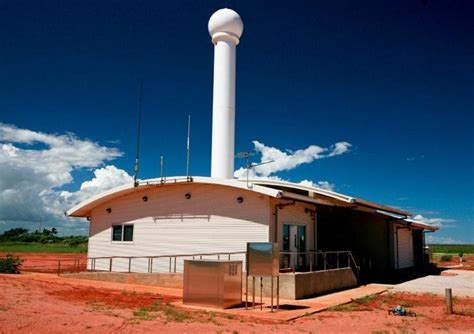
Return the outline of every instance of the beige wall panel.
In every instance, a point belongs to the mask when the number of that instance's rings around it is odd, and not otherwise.
[[[301,225],[305,225],[307,238],[306,249],[308,251],[314,249],[314,218],[310,212],[305,212],[305,209],[313,210],[315,209],[314,205],[298,202],[293,205],[286,206],[281,209],[278,209],[278,242],[280,246],[280,251],[282,248],[283,224]],[[289,203],[289,201],[280,201],[272,199],[271,212],[272,221],[270,225],[270,237],[273,242],[274,239],[274,206],[278,203]]]
[[[88,257],[126,256],[153,256],[169,254],[179,254],[245,251],[247,241],[268,241],[270,216],[268,197],[248,191],[223,186],[207,185],[190,183],[176,185],[155,187],[116,199],[93,210],[91,224]],[[111,225],[126,224],[134,224],[134,241],[130,243],[111,242]],[[113,271],[128,271],[128,259],[113,259]],[[154,271],[169,271],[169,259],[154,260]],[[148,262],[142,260],[132,260],[132,271],[148,271]],[[96,269],[108,270],[110,262],[96,260]],[[182,269],[182,257],[177,262],[177,272]],[[191,193],[191,199],[185,199],[185,193]],[[243,197],[243,203],[237,203],[237,197]],[[143,195],[149,198],[145,203],[142,199]],[[110,214],[106,212],[107,207],[113,210]],[[174,258],[171,265],[174,272]]]

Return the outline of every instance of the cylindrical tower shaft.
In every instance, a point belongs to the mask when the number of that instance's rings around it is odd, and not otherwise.
[[[236,70],[236,46],[239,42],[239,38],[243,30],[243,25],[241,20],[237,13],[229,9],[222,9],[213,14],[209,22],[209,29],[214,45],[214,66],[213,89],[212,145],[211,177],[229,179],[233,178],[234,168],[235,112],[235,92]]]
[[[234,149],[235,127],[235,89],[236,47],[233,41],[220,40],[215,44],[213,94],[212,140],[212,154],[211,177],[228,179],[233,177],[234,165]]]

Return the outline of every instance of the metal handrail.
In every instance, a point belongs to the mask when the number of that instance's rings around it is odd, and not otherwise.
[[[359,281],[359,274],[360,268],[357,264],[351,252],[352,251],[317,251],[311,250],[304,252],[292,252],[284,251],[280,252],[280,257],[289,256],[290,267],[286,267],[294,273],[298,270],[304,272],[311,272],[347,268],[351,268]],[[147,259],[148,263],[148,273],[153,273],[153,268],[154,260],[159,259],[169,259],[168,273],[177,273],[177,260],[180,258],[202,259],[203,257],[216,256],[219,261],[225,255],[229,261],[232,255],[246,255],[245,251],[227,252],[204,253],[161,255],[151,256],[117,256],[87,257],[87,261],[91,261],[90,271],[96,271],[96,260],[108,260],[108,270],[103,270],[111,272],[113,268],[113,263],[114,259],[124,259],[128,260],[128,273],[132,272],[132,260],[137,259]],[[298,256],[304,256],[304,266],[297,266]],[[280,262],[280,269],[285,269],[282,262]]]
[[[153,263],[155,259],[169,259],[169,273],[177,273],[177,259],[183,257],[196,259],[197,256],[201,259],[204,257],[213,256],[217,256],[218,260],[220,260],[221,256],[227,256],[227,259],[230,260],[232,255],[245,255],[246,253],[247,252],[243,251],[238,252],[229,252],[207,253],[180,254],[165,255],[149,256],[118,256],[96,257],[87,257],[87,261],[91,260],[91,271],[96,271],[96,260],[109,260],[109,265],[108,271],[111,272],[113,267],[113,259],[128,259],[128,273],[132,272],[132,259],[148,259],[148,273],[153,273]]]
[[[351,268],[354,272],[358,281],[360,268],[357,264],[353,256],[351,251],[316,251],[312,250],[304,252],[290,252],[286,251],[280,252],[280,257],[290,256],[288,269],[291,269],[294,274],[296,272],[297,266],[298,256],[304,256],[304,266],[298,266],[299,271],[309,272],[347,268]],[[335,263],[328,260],[329,257],[335,255]],[[318,259],[322,259],[322,264],[318,263]],[[285,269],[284,267],[279,269]]]

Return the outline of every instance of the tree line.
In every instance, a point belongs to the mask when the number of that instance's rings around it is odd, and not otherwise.
[[[64,243],[74,247],[84,243],[88,242],[88,236],[66,236],[62,237],[58,236],[58,230],[54,227],[50,229],[44,228],[42,231],[36,230],[32,232],[25,228],[13,228],[4,232],[3,234],[0,234],[0,242],[11,242],[34,243]]]

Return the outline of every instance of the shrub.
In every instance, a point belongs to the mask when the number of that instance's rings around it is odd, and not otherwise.
[[[80,242],[80,241],[76,239],[73,239],[68,242],[68,246],[71,247],[77,248],[79,246]]]
[[[6,273],[17,274],[19,273],[19,269],[23,261],[21,258],[11,255],[12,254],[7,254],[5,258],[0,258],[0,273]]]
[[[446,255],[442,255],[440,260],[443,262],[448,262],[452,260],[452,255],[450,255],[444,254]]]

